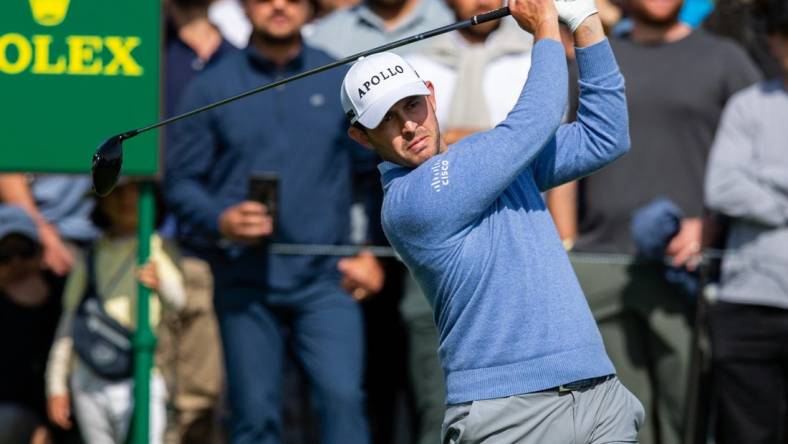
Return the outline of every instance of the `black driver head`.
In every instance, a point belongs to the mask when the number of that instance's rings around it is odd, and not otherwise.
[[[122,141],[127,138],[126,134],[119,134],[109,138],[102,143],[93,155],[92,166],[92,175],[93,187],[96,193],[100,196],[106,196],[114,189],[119,177],[122,164],[123,150],[122,145]]]

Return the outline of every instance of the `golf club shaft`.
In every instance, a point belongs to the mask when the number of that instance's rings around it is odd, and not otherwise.
[[[398,40],[375,48],[361,52],[322,66],[314,68],[292,76],[259,87],[225,99],[221,100],[141,128],[129,131],[120,135],[124,140],[142,133],[192,116],[199,113],[212,109],[257,93],[272,89],[290,82],[322,72],[354,61],[362,57],[390,50],[425,39],[456,30],[509,16],[510,12],[508,7],[504,7],[489,12],[477,15],[469,19]]]

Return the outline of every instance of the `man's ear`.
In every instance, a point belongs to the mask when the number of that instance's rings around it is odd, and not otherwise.
[[[359,144],[370,150],[374,151],[374,148],[367,135],[366,132],[360,129],[355,126],[349,126],[347,133],[349,137]]]
[[[432,82],[430,81],[425,81],[424,83],[431,93],[427,98],[427,99],[431,104],[433,108],[433,110],[436,110],[436,95],[434,86]]]

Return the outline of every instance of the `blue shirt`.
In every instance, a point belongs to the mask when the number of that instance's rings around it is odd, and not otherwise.
[[[198,56],[196,52],[179,37],[176,28],[172,23],[168,23],[166,28],[167,32],[164,70],[165,86],[164,90],[165,98],[164,104],[165,118],[174,116],[186,86],[208,66],[216,63],[224,56],[230,53],[238,51],[235,47],[223,39],[220,44],[208,60],[204,60]],[[159,229],[160,235],[166,238],[176,238],[178,233],[177,218],[168,213]],[[169,143],[169,138],[171,134],[166,127],[161,129],[165,135],[165,154]],[[186,245],[180,252],[186,255],[192,254]]]
[[[577,122],[559,126],[567,99],[567,67],[562,44],[553,40],[541,40],[534,45],[531,71],[517,103],[506,119],[493,129],[467,137],[413,170],[384,161],[380,166],[385,193],[382,218],[384,231],[432,304],[440,339],[439,354],[446,376],[448,404],[510,396],[542,390],[583,379],[614,373],[595,323],[540,192],[595,171],[625,153],[629,145],[624,83],[607,40],[577,52],[581,96]]]
[[[347,137],[347,119],[343,113],[338,93],[345,69],[334,69],[232,103],[174,124],[166,159],[165,196],[179,220],[182,237],[195,252],[207,257],[218,270],[215,274],[218,284],[237,284],[260,285],[285,290],[292,289],[322,277],[339,278],[334,257],[268,255],[263,245],[248,247],[221,242],[218,227],[219,216],[226,209],[246,199],[250,175],[261,172],[277,172],[279,176],[278,211],[273,242],[313,244],[342,244],[348,239],[353,172],[363,149]],[[189,85],[179,108],[181,113],[333,61],[325,52],[305,46],[295,58],[281,68],[263,56],[252,44],[244,50],[229,54],[218,63],[208,68]]]

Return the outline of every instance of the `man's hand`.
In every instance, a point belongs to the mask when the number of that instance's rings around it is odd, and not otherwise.
[[[222,235],[227,238],[234,241],[251,244],[260,241],[263,237],[271,235],[273,231],[273,221],[269,214],[267,209],[263,204],[252,201],[244,201],[244,202],[228,208],[220,215],[219,222],[219,230]]]
[[[380,263],[374,255],[367,251],[362,251],[355,257],[341,259],[338,264],[338,270],[343,274],[342,287],[351,294],[353,298],[359,301],[363,300],[373,294],[380,292],[383,287],[385,276],[383,269]]]
[[[555,5],[558,12],[559,20],[567,25],[573,33],[576,32],[579,27],[583,22],[587,18],[591,15],[598,12],[594,0],[555,0]]]
[[[71,428],[72,424],[70,418],[71,413],[70,410],[70,399],[69,395],[65,394],[63,395],[57,395],[50,397],[47,401],[47,412],[50,420],[62,429],[67,430]]]
[[[151,260],[141,267],[139,269],[137,273],[137,279],[146,287],[151,290],[155,292],[160,292],[160,283],[157,266],[155,261]]]
[[[535,40],[548,38],[561,42],[558,24],[558,13],[556,9],[554,0],[510,0],[509,7],[511,14],[521,28],[534,35]]]
[[[702,230],[703,225],[701,218],[686,218],[682,219],[679,231],[672,239],[666,249],[666,254],[672,257],[672,265],[676,267],[683,266],[692,272],[697,267],[701,259],[700,250],[701,252]]]
[[[58,276],[63,276],[67,274],[73,265],[74,259],[73,255],[65,244],[56,228],[47,222],[42,222],[38,224],[38,230],[41,244],[43,248],[43,256],[42,261],[44,266],[49,269]]]

